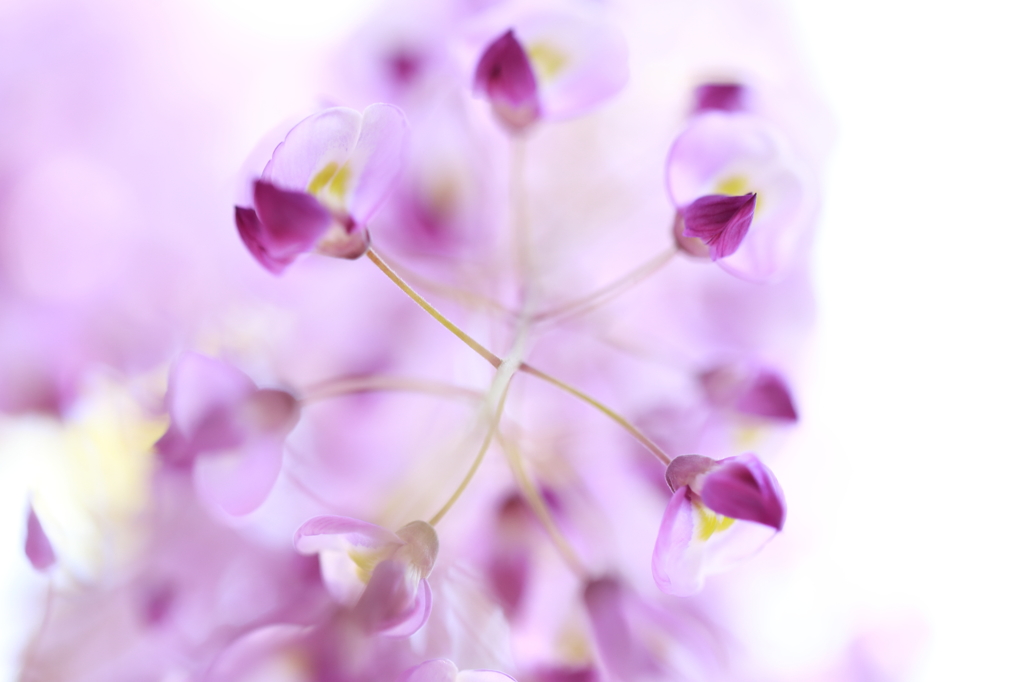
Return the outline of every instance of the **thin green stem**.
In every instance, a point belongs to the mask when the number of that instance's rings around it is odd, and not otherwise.
[[[588,312],[620,295],[657,272],[673,259],[677,251],[674,246],[658,254],[649,260],[613,282],[597,290],[586,296],[538,313],[533,317],[534,321],[554,322]]]
[[[517,363],[517,368],[551,384],[564,391],[578,398],[597,409],[622,427],[666,465],[671,461],[670,457],[656,444],[623,416],[595,398],[568,384],[526,363]],[[414,290],[370,248],[366,254],[386,275],[430,315],[477,353],[495,367],[500,369],[505,363],[500,358],[463,331],[435,308]]]
[[[452,322],[421,296],[409,285],[389,266],[379,256],[371,247],[366,253],[367,257],[386,275],[423,309],[452,333],[496,368],[502,364],[502,360],[480,344]]]

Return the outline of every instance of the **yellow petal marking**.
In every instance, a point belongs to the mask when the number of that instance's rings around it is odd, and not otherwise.
[[[333,162],[329,162],[315,174],[308,184],[307,191],[311,194],[317,195],[329,182],[339,169],[339,165]]]
[[[537,42],[528,46],[526,51],[532,66],[541,80],[551,80],[564,70],[569,60],[568,56],[556,47],[544,42]]]
[[[713,194],[727,195],[732,196],[740,196],[751,192],[749,181],[744,176],[738,175],[731,175],[720,179],[714,188]]]
[[[702,504],[695,502],[693,507],[697,513],[696,524],[697,534],[700,540],[705,542],[709,540],[715,533],[725,531],[735,522],[734,518],[726,517],[715,513],[707,508]]]
[[[393,545],[375,548],[353,547],[348,552],[349,557],[356,566],[356,576],[364,583],[368,583],[372,573],[378,563],[390,557],[396,548]]]

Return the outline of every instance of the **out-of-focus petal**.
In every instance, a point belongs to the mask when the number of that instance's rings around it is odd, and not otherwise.
[[[697,592],[703,584],[703,577],[700,570],[700,554],[698,548],[690,548],[694,530],[693,509],[689,496],[690,492],[687,487],[681,487],[672,495],[663,517],[656,540],[652,561],[652,573],[656,584],[663,592],[679,596],[686,596]]]
[[[400,677],[398,682],[454,682],[459,672],[454,663],[446,659],[435,659],[425,662],[408,670]]]
[[[391,633],[396,637],[407,636],[420,628],[429,615],[431,596],[423,587],[423,581],[410,578],[405,566],[396,560],[384,559],[375,566],[364,591],[354,609],[355,618],[370,632]]]
[[[798,415],[787,385],[779,375],[769,370],[762,370],[746,389],[741,394],[736,401],[735,408],[738,412],[785,421],[797,421]]]
[[[646,649],[638,645],[626,614],[625,601],[628,597],[619,581],[611,578],[600,578],[589,582],[584,589],[584,601],[601,658],[616,677],[626,680],[644,678],[655,669],[656,665]]]
[[[782,491],[771,471],[754,455],[750,453],[724,460],[718,468],[707,474],[703,481],[700,491],[701,498],[708,508],[727,517],[751,521],[781,530],[785,520],[786,507]]]
[[[537,81],[537,90],[542,116],[550,120],[559,120],[584,114],[619,92],[627,83],[629,76],[626,41],[617,29],[602,18],[575,14],[540,14],[516,25]]]
[[[200,496],[234,516],[247,514],[255,510],[268,496],[280,472],[283,454],[282,439],[271,436],[251,439],[240,447],[232,450],[207,452],[197,457],[193,466],[193,475],[196,488]]]
[[[677,244],[681,237],[695,237],[701,239],[709,247],[709,256],[713,261],[733,254],[739,247],[750,227],[756,206],[756,194],[749,193],[741,196],[715,195],[703,196],[681,209],[682,217],[682,235],[676,234]]]
[[[368,106],[363,113],[359,137],[351,156],[350,163],[356,179],[348,209],[349,214],[356,224],[365,225],[374,215],[393,189],[404,162],[409,128],[405,115],[399,108],[389,104],[378,103]]]
[[[732,112],[744,110],[748,94],[747,90],[743,85],[736,83],[706,83],[694,88],[694,99],[693,114],[711,111],[717,111]]]
[[[25,554],[36,571],[44,571],[51,567],[56,561],[56,556],[51,543],[42,526],[33,508],[30,504],[26,525],[26,535],[24,548]]]
[[[212,446],[236,444],[240,436],[229,424],[227,413],[256,390],[256,386],[248,376],[230,364],[192,352],[186,352],[180,356],[170,372],[167,399],[167,407],[173,424],[188,440],[200,436]],[[220,432],[231,428],[231,433]]]
[[[424,580],[420,580],[414,601],[411,607],[398,618],[396,623],[382,630],[379,634],[390,637],[401,638],[410,636],[423,627],[430,615],[432,606],[432,592],[428,582]]]
[[[515,682],[516,679],[504,673],[492,670],[467,670],[459,672],[456,678],[456,682],[507,682],[511,680]]]
[[[538,118],[540,108],[537,95],[537,81],[529,59],[522,45],[510,29],[488,45],[478,61],[474,77],[474,90],[487,96],[499,118],[514,131],[525,128]]]
[[[349,160],[360,134],[362,115],[357,111],[342,106],[320,112],[304,119],[291,129],[275,150],[263,173],[262,179],[283,189],[298,192],[306,192],[313,176],[331,162],[341,167]]]

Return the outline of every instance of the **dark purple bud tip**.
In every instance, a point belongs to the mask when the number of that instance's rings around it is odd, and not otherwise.
[[[666,480],[670,488],[674,492],[682,487],[689,486],[693,483],[697,476],[704,474],[718,466],[718,462],[710,458],[698,455],[683,455],[672,460],[666,471]]]
[[[720,111],[731,112],[740,111],[745,108],[746,88],[738,83],[706,83],[695,88],[693,114],[711,111]]]
[[[709,195],[701,197],[679,211],[682,220],[677,220],[674,229],[674,234],[677,246],[683,251],[691,252],[692,244],[686,238],[699,238],[708,248],[708,254],[713,261],[733,254],[739,247],[751,225],[756,204],[756,194],[749,193],[741,196],[719,195]]]
[[[332,223],[331,214],[312,196],[304,192],[297,192],[281,189],[268,182],[256,181],[254,185],[254,209],[235,206],[236,226],[245,245],[257,260],[272,273],[279,274],[302,253],[310,251]]]
[[[25,554],[36,571],[44,571],[51,567],[56,561],[55,552],[32,506],[30,506],[26,525]]]
[[[736,401],[735,408],[738,412],[783,421],[796,422],[798,417],[793,401],[788,388],[782,378],[773,372],[767,371],[761,371]]]
[[[785,502],[782,491],[774,476],[755,455],[749,453],[738,457],[722,460],[716,468],[705,476],[699,493],[704,504],[710,509],[727,517],[755,522],[781,530],[784,523],[786,512]]]
[[[522,130],[536,121],[540,111],[537,93],[537,81],[525,50],[510,29],[494,41],[486,48],[477,65],[474,77],[474,91],[485,95],[491,102],[494,112],[505,125],[514,131]]]

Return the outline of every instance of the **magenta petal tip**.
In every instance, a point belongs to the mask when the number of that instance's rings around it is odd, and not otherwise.
[[[705,476],[700,492],[701,499],[708,508],[724,516],[754,522],[781,530],[784,524],[786,513],[785,502],[781,488],[770,470],[753,454],[747,454],[720,462],[720,466]]]
[[[486,48],[477,65],[474,77],[474,91],[485,94],[491,102],[496,115],[512,130],[521,130],[535,122],[539,116],[538,84],[528,57],[522,46],[510,29],[495,40]]]
[[[733,254],[739,247],[751,225],[756,204],[756,194],[749,193],[741,196],[719,195],[709,195],[701,197],[680,210],[682,221],[677,221],[674,231],[677,245],[684,250],[688,250],[686,238],[699,238],[708,246],[710,259],[717,260]]]

